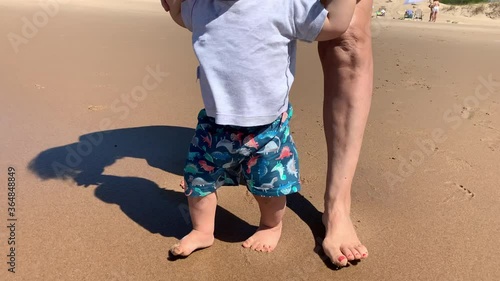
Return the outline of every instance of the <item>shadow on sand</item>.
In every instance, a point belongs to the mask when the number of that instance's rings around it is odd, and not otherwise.
[[[149,126],[96,132],[80,136],[77,142],[43,151],[29,163],[29,170],[42,179],[72,180],[80,187],[96,186],[95,196],[106,203],[117,204],[128,217],[152,233],[158,233],[167,237],[181,238],[191,230],[186,199],[184,193],[161,188],[154,182],[140,177],[123,177],[103,174],[105,168],[112,165],[119,159],[126,157],[144,159],[151,166],[176,175],[182,175],[184,163],[188,147],[195,129],[170,126]],[[316,243],[315,251],[330,268],[331,264],[324,259],[321,249],[321,240],[324,236],[324,230],[321,220],[321,213],[305,198],[300,194],[288,195],[288,205],[310,228]],[[244,241],[255,231],[256,227],[248,224],[222,207],[217,207],[215,238],[228,242]]]
[[[80,136],[78,142],[46,150],[42,152],[29,163],[29,170],[42,179],[51,179],[72,180],[80,187],[96,186],[94,193],[96,197],[107,203],[117,204],[128,217],[152,233],[158,233],[167,237],[181,238],[190,231],[190,224],[186,198],[183,193],[165,189],[158,186],[155,182],[140,177],[123,177],[103,174],[105,168],[114,164],[117,160],[125,157],[145,159],[150,166],[178,175],[182,175],[184,163],[188,146],[194,133],[194,129],[181,127],[165,126],[142,127],[121,129],[97,132]],[[225,230],[216,232],[216,238],[228,242],[235,242],[244,240],[254,232],[256,228],[243,221],[222,207],[218,207],[216,220],[217,224],[216,228]],[[172,183],[177,189],[177,183]]]

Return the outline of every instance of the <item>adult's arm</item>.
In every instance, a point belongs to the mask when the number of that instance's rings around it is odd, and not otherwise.
[[[337,38],[346,32],[351,22],[356,4],[356,0],[322,0],[322,2],[328,12],[328,14],[326,18],[321,31],[315,41],[325,41]]]

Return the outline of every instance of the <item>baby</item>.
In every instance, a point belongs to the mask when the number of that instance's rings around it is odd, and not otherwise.
[[[198,124],[190,146],[184,171],[183,187],[188,200],[193,230],[170,249],[171,254],[178,256],[188,256],[195,250],[211,246],[214,241],[214,225],[217,202],[216,190],[223,185],[237,186],[243,180],[258,203],[261,214],[259,227],[254,235],[243,242],[243,247],[258,251],[267,252],[274,250],[281,236],[282,220],[286,205],[286,195],[300,191],[299,160],[296,148],[290,132],[289,123],[294,111],[289,102],[289,92],[294,80],[297,40],[309,42],[334,39],[344,33],[352,18],[356,0],[298,0],[162,0],[163,4],[177,24],[191,31],[194,51],[199,61],[197,72],[205,108],[198,113]]]

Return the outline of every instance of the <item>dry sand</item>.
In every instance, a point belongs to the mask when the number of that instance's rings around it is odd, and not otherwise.
[[[491,1],[491,3],[486,3],[466,5],[449,5],[441,3],[436,22],[438,23],[469,24],[494,26],[498,27],[500,24],[500,3]],[[393,19],[399,19],[403,17],[406,10],[412,10],[421,9],[423,13],[423,21],[429,21],[430,10],[428,1],[422,0],[415,4],[404,4],[404,1],[394,0],[374,0],[374,9],[377,10],[382,7],[386,7],[386,16],[382,18]]]
[[[0,280],[440,280],[500,280],[499,254],[500,230],[500,28],[476,25],[416,22],[381,19],[373,21],[375,66],[374,100],[353,190],[353,220],[362,240],[369,247],[370,259],[345,269],[334,272],[317,253],[316,238],[323,234],[319,221],[325,177],[325,150],[321,119],[322,75],[314,44],[301,44],[292,99],[296,113],[292,125],[294,137],[299,147],[304,188],[300,195],[290,197],[282,240],[273,254],[259,254],[240,248],[240,242],[250,235],[258,222],[257,205],[244,188],[223,188],[219,194],[216,241],[212,248],[195,253],[187,260],[167,261],[168,247],[189,231],[186,201],[178,186],[187,142],[193,132],[196,114],[202,105],[195,79],[196,61],[190,46],[190,35],[174,25],[155,0],[140,5],[133,1],[106,1],[107,5],[94,1],[65,1],[43,27],[20,45],[17,55],[7,39],[9,32],[21,34],[24,16],[30,21],[40,10],[35,1],[5,1],[0,2],[0,95],[2,102],[0,117],[0,182],[6,187],[8,166],[16,167],[16,274],[7,272],[7,227],[0,227]],[[0,223],[7,226],[7,190],[0,191]],[[147,89],[140,93],[145,78]]]

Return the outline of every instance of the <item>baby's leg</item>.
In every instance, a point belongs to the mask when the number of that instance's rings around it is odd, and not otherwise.
[[[215,215],[217,204],[216,192],[214,192],[204,197],[188,197],[189,208],[193,229],[190,233],[181,239],[177,244],[173,245],[169,252],[176,256],[189,256],[194,250],[208,247],[212,245],[214,241],[214,231]]]
[[[300,191],[298,155],[296,149],[292,136],[290,134],[289,121],[293,114],[293,110],[290,105],[288,110],[284,113],[265,129],[254,136],[253,140],[257,143],[258,150],[245,161],[242,164],[244,176],[247,181],[248,189],[254,196],[259,205],[261,215],[259,227],[256,233],[249,238],[243,243],[243,247],[264,252],[269,252],[274,250],[280,238],[282,229],[282,221],[286,206],[286,195]]]
[[[270,252],[274,250],[280,238],[282,229],[282,221],[286,205],[286,196],[272,197],[264,197],[256,195],[254,196],[258,203],[261,214],[259,227],[256,233],[249,238],[243,243],[243,247],[258,251],[266,252]]]

